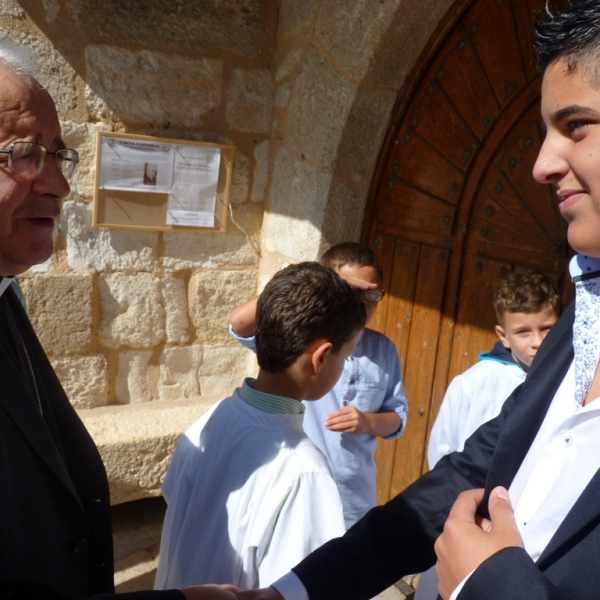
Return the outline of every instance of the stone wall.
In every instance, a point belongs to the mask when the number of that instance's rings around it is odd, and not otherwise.
[[[57,230],[55,256],[21,277],[33,323],[72,401],[97,441],[108,467],[114,503],[156,494],[173,445],[181,431],[209,406],[205,403],[231,391],[254,367],[253,357],[234,343],[226,331],[229,310],[253,294],[285,263],[316,258],[330,244],[360,238],[368,192],[400,89],[426,43],[453,0],[231,0],[0,0],[0,34],[32,47],[40,57],[40,79],[56,100],[66,145],[80,151],[81,163]],[[233,217],[224,233],[164,233],[91,228],[96,134],[101,130],[233,144],[235,148],[231,201]],[[153,420],[169,425],[165,429],[151,427]]]
[[[82,160],[69,197],[64,205],[53,258],[21,278],[32,321],[75,407],[80,408],[180,399],[209,394],[227,394],[253,366],[252,356],[232,341],[226,329],[229,310],[255,293],[268,155],[265,151],[272,117],[273,81],[270,68],[274,51],[277,3],[259,1],[171,3],[153,0],[137,2],[73,0],[3,1],[0,19],[0,33],[34,48],[40,58],[41,80],[57,101],[66,144],[79,150]],[[230,222],[225,233],[168,233],[119,231],[91,228],[96,134],[100,131],[123,131],[180,139],[202,140],[233,144],[236,148],[231,197],[232,214],[240,229]]]

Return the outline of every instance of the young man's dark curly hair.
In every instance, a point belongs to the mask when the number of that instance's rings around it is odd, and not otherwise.
[[[266,286],[258,300],[256,316],[256,350],[258,363],[261,369],[271,373],[278,373],[291,366],[314,341],[324,339],[331,342],[333,352],[337,352],[366,322],[366,310],[359,294],[333,271],[315,262],[304,262],[289,266],[276,274]]]

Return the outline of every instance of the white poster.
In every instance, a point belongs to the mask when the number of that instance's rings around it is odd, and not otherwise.
[[[214,216],[220,161],[220,149],[211,147],[203,147],[184,145],[176,145],[174,152],[174,161],[172,185],[169,195],[167,214],[167,224],[176,225],[214,227]]]
[[[172,186],[174,145],[166,143],[118,138],[104,136],[102,140],[100,173],[101,171],[100,189],[106,189],[139,191],[159,193],[168,193]]]

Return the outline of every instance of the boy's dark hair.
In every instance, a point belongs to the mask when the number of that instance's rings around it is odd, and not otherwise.
[[[315,340],[325,339],[331,342],[335,353],[366,323],[366,310],[359,294],[334,272],[316,262],[305,262],[289,266],[276,274],[269,282],[260,296],[257,304],[255,337],[257,358],[260,368],[271,373],[278,373],[292,365]]]
[[[544,19],[539,15],[535,26],[536,48],[539,69],[543,72],[553,63],[562,58],[566,59],[569,70],[574,70],[579,66],[583,66],[596,82],[600,80],[600,2],[596,0],[570,0],[568,10],[552,12],[549,7],[551,1],[547,0]]]
[[[551,279],[539,271],[519,271],[506,276],[501,282],[494,294],[494,306],[498,322],[502,323],[503,316],[507,312],[513,313],[517,312],[528,313],[539,312],[547,306],[551,307],[558,317],[560,313],[559,293]]]
[[[344,242],[336,245],[330,248],[321,256],[320,263],[324,266],[337,271],[341,267],[345,265],[357,265],[361,267],[369,266],[375,269],[382,280],[383,278],[383,271],[378,257],[367,247],[361,244],[353,242]]]

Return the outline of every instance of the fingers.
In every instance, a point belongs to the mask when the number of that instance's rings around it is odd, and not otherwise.
[[[471,523],[475,523],[477,510],[484,496],[484,489],[482,488],[464,491],[459,495],[449,514],[449,518],[456,519],[462,521],[466,521]]]
[[[345,276],[344,278],[351,288],[362,290],[377,289],[379,284],[369,282],[362,279],[350,277]]]
[[[333,431],[351,433],[360,433],[364,432],[365,426],[363,414],[359,410],[354,407],[346,407],[328,415],[325,421],[325,426],[328,430]]]

